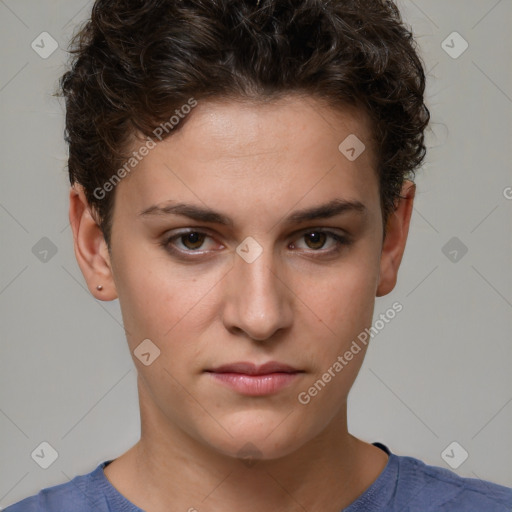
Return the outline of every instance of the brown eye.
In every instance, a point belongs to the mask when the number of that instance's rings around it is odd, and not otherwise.
[[[204,242],[205,234],[197,232],[191,232],[180,236],[180,240],[187,249],[198,249],[202,246]]]
[[[335,254],[339,252],[343,246],[348,246],[352,243],[349,237],[330,231],[321,229],[314,229],[302,233],[297,241],[292,244],[293,249],[300,249],[308,251],[312,254],[323,255]]]
[[[304,235],[306,242],[307,246],[311,249],[321,249],[325,243],[327,237],[324,232],[312,232]]]
[[[214,252],[224,248],[221,244],[216,243],[214,238],[205,232],[194,230],[188,230],[167,237],[159,243],[167,252],[179,259],[184,259],[189,258],[190,261],[196,258],[204,258],[206,254],[212,256],[212,248]]]

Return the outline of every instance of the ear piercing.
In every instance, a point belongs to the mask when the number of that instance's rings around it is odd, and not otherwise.
[[[96,288],[97,290],[101,291],[103,288],[103,286],[101,285],[97,285]]]

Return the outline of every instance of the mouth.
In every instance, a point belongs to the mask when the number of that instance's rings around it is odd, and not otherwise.
[[[305,372],[289,365],[272,361],[259,366],[248,362],[241,362],[223,365],[211,369],[205,370],[215,381],[236,391],[242,394],[252,396],[260,396],[273,394],[283,389],[299,378],[299,376]]]

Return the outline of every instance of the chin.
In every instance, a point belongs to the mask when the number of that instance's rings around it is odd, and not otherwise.
[[[224,455],[238,459],[247,460],[248,467],[251,461],[262,460],[272,460],[282,458],[296,451],[308,441],[314,434],[308,435],[304,421],[300,422],[293,414],[285,420],[287,414],[264,413],[260,410],[249,413],[238,413],[219,421],[231,435],[230,437],[223,428],[216,430],[217,436],[211,438],[212,431],[209,431],[203,439],[218,452]]]

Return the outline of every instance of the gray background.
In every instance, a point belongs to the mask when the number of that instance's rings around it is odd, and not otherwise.
[[[433,115],[428,139],[429,152],[425,165],[417,172],[417,193],[409,240],[395,291],[376,301],[375,318],[397,300],[405,309],[374,338],[360,374],[349,397],[349,430],[366,441],[383,441],[397,454],[415,456],[431,464],[450,468],[440,454],[456,440],[470,455],[455,471],[459,474],[512,486],[512,342],[512,199],[511,147],[512,81],[512,47],[511,40],[512,0],[402,1],[398,4],[420,43],[429,77],[427,101]],[[0,377],[0,505],[4,507],[28,495],[94,469],[99,462],[120,455],[139,439],[136,372],[126,345],[118,302],[99,302],[87,290],[75,259],[67,214],[68,196],[62,105],[51,96],[66,61],[65,49],[75,27],[89,14],[92,3],[79,0],[0,0],[1,189],[0,194],[1,257],[0,278],[1,340]],[[58,459],[47,469],[42,469],[30,455],[45,440],[58,451]],[[44,60],[30,45],[45,30],[58,42],[59,48]],[[441,47],[444,40],[456,30],[470,45],[457,59],[452,57]],[[452,38],[445,43],[459,51],[460,41]],[[460,448],[456,448],[451,459],[460,457]]]

